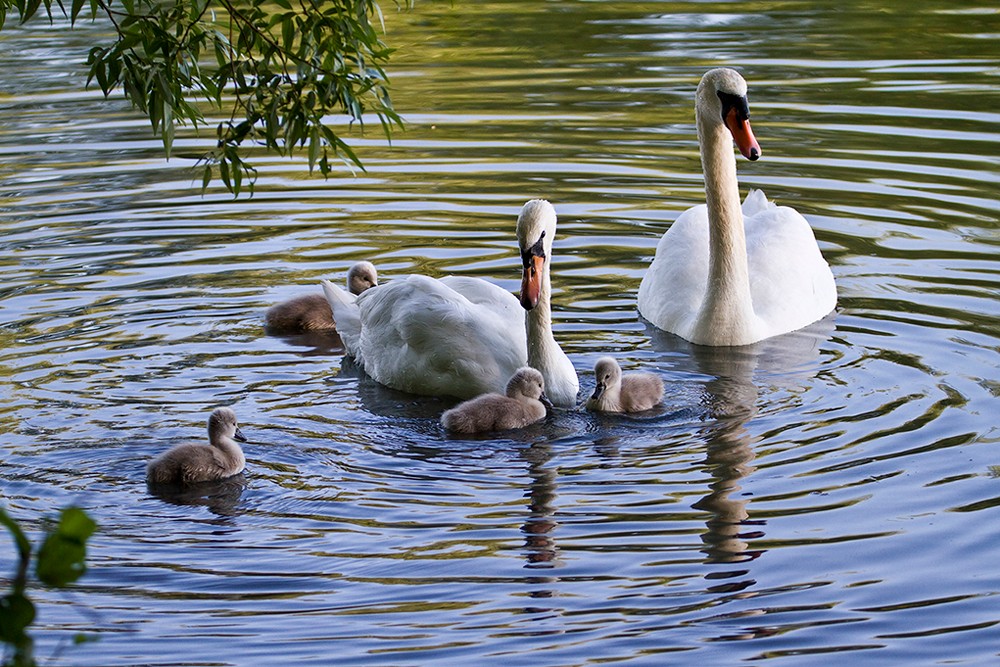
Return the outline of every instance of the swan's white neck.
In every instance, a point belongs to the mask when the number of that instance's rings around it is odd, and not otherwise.
[[[696,113],[702,165],[704,173],[709,224],[709,278],[704,302],[698,316],[692,341],[696,343],[712,340],[714,344],[739,345],[752,338],[757,322],[752,306],[743,214],[741,209],[735,159],[730,135],[722,123],[708,117],[710,113],[699,106]]]
[[[579,385],[577,375],[572,363],[554,338],[551,320],[551,288],[549,264],[550,251],[547,247],[546,260],[543,267],[538,301],[534,308],[526,313],[526,324],[528,365],[540,371],[545,379],[545,394],[556,405],[567,407],[575,405]]]
[[[545,370],[553,367],[552,359],[559,355],[563,354],[552,333],[551,318],[551,288],[548,257],[544,265],[539,295],[537,303],[526,315],[526,325],[528,345],[528,365],[541,371],[545,374]]]

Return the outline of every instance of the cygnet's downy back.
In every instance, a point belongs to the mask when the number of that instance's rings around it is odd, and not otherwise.
[[[214,410],[208,420],[209,444],[186,443],[175,446],[151,461],[147,467],[147,480],[152,484],[186,484],[223,479],[240,473],[245,468],[245,457],[237,441],[247,442],[238,426],[236,415],[230,408],[222,407]]]
[[[336,331],[336,324],[329,303],[322,293],[299,296],[273,306],[265,313],[265,325],[271,333],[286,334],[310,331]],[[371,262],[361,261],[352,265],[347,274],[347,288],[355,297],[368,289],[378,285],[376,268]]]
[[[596,388],[586,404],[587,410],[610,412],[641,412],[652,408],[661,401],[664,391],[662,379],[656,374],[645,372],[631,372],[623,374],[617,361],[611,357],[601,357],[595,365]]]
[[[459,433],[475,433],[506,430],[525,427],[544,418],[551,405],[544,393],[544,381],[541,373],[531,367],[523,367],[514,373],[506,387],[506,396],[494,393],[484,394],[461,404],[445,412],[441,418],[442,425],[449,431]]]

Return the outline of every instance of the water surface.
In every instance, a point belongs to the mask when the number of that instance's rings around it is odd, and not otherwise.
[[[997,420],[1000,265],[997,261],[1000,163],[1000,14],[985,3],[917,0],[880,12],[865,2],[526,2],[427,3],[387,17],[395,102],[408,127],[388,144],[374,125],[350,135],[369,171],[311,176],[304,160],[260,156],[256,196],[235,200],[214,186],[203,195],[188,156],[212,136],[180,135],[171,161],[125,102],[81,92],[86,75],[75,65],[107,27],[32,24],[4,31],[0,44],[0,228],[2,369],[0,484],[4,506],[37,534],[41,517],[75,501],[101,525],[89,551],[90,570],[70,595],[37,591],[39,656],[61,651],[52,664],[150,665],[523,663],[571,666],[624,660],[648,664],[730,664],[758,660],[818,665],[852,658],[886,664],[990,664],[1000,647],[1000,580],[994,560],[1000,488]],[[338,339],[267,336],[261,318],[268,305],[343,277],[353,261],[371,259],[387,281],[409,273],[476,275],[516,291],[519,278],[513,222],[523,201],[540,195],[554,202],[561,217],[553,270],[556,335],[591,390],[593,361],[604,354],[662,375],[668,388],[662,409],[634,417],[560,412],[542,424],[501,438],[449,439],[436,422],[449,400],[407,396],[378,386],[344,361]],[[635,293],[659,237],[682,211],[704,199],[692,111],[694,87],[705,69],[739,66],[750,83],[751,112],[764,157],[738,163],[742,189],[757,188],[806,215],[837,278],[840,300],[836,313],[807,330],[739,350],[699,348],[649,328],[636,316]],[[232,404],[250,441],[245,476],[185,495],[153,496],[144,486],[145,461],[180,439],[202,439],[209,410]],[[61,644],[83,629],[100,641],[68,649]],[[12,572],[12,551],[2,541],[0,573]]]

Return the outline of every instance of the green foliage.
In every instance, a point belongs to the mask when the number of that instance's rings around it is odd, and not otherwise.
[[[10,592],[0,598],[0,640],[10,648],[10,657],[3,662],[3,667],[33,667],[36,663],[33,657],[33,641],[27,629],[35,621],[35,607],[27,594],[28,580],[31,558],[31,545],[20,526],[0,507],[0,524],[7,528],[13,538],[18,557],[17,569],[12,579]],[[44,585],[61,588],[77,580],[85,571],[86,542],[96,529],[96,524],[82,509],[71,507],[63,510],[57,523],[49,528],[36,557],[36,575]]]
[[[82,509],[71,507],[63,510],[55,528],[48,533],[38,553],[36,568],[36,575],[46,585],[56,587],[64,587],[76,581],[85,571],[86,542],[96,529],[96,524]]]
[[[242,156],[244,144],[261,146],[285,156],[306,147],[310,167],[328,175],[334,157],[364,169],[351,147],[323,121],[326,116],[342,112],[363,127],[364,113],[375,112],[386,135],[402,121],[392,108],[384,66],[392,52],[381,40],[375,25],[383,20],[376,0],[73,0],[67,16],[72,20],[108,18],[117,36],[112,43],[93,46],[88,56],[89,78],[107,95],[120,89],[136,108],[146,114],[169,156],[178,124],[191,123],[196,127],[207,122],[197,102],[205,101],[227,118],[216,124],[217,147],[200,157],[206,187],[217,173],[229,190],[237,196],[245,186],[252,190],[257,171]],[[61,0],[0,0],[0,30],[9,12],[15,9],[24,23],[43,7],[51,20],[53,8],[67,14]]]

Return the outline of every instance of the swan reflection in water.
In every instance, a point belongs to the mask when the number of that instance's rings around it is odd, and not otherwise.
[[[702,540],[707,563],[731,564],[752,561],[764,552],[751,550],[747,541],[763,535],[764,522],[753,520],[747,497],[740,495],[742,480],[754,472],[754,440],[746,425],[756,416],[763,386],[807,385],[817,373],[821,347],[832,335],[834,319],[832,315],[801,330],[742,347],[701,347],[647,325],[647,332],[660,359],[660,368],[669,368],[675,377],[687,375],[701,383],[700,405],[695,409],[688,406],[653,416],[656,423],[702,418],[703,424],[697,433],[705,449],[703,468],[711,476],[706,493],[691,506],[706,515]],[[558,469],[551,464],[554,444],[588,429],[584,420],[612,423],[620,418],[561,411],[541,423],[515,433],[503,433],[499,447],[506,448],[513,439],[527,470],[528,481],[523,492],[527,502],[522,527],[524,568],[534,571],[525,581],[531,585],[527,594],[534,599],[553,597],[559,564],[557,507]],[[365,411],[391,419],[396,425],[426,431],[427,435],[449,437],[438,431],[437,416],[452,403],[447,399],[419,397],[387,389],[347,363],[342,364],[341,375],[357,376],[357,394]],[[744,590],[755,582],[743,579],[746,569],[728,572],[712,571],[707,578],[723,580],[712,591]],[[603,457],[616,458],[619,435],[611,432],[591,441]],[[495,436],[460,437],[464,440],[491,441]]]
[[[768,339],[752,345],[737,347],[711,347],[696,345],[646,324],[655,351],[670,354],[670,363],[675,371],[688,371],[708,376],[702,399],[707,412],[705,425],[699,432],[704,439],[706,455],[704,463],[712,478],[708,493],[691,506],[709,513],[702,539],[708,563],[744,562],[757,558],[762,552],[749,550],[746,540],[762,536],[764,523],[753,521],[747,507],[747,498],[739,496],[741,481],[754,471],[754,440],[745,425],[756,415],[759,395],[755,376],[767,376],[770,383],[799,382],[815,376],[821,347],[832,335],[835,318],[831,315],[801,330]],[[753,583],[730,584],[741,588]]]
[[[554,503],[557,486],[557,475],[555,467],[550,465],[553,453],[550,443],[544,440],[534,442],[521,451],[521,457],[526,463],[530,482],[524,495],[527,500],[527,513],[521,528],[524,539],[523,555],[525,562],[523,568],[534,571],[523,579],[528,586],[525,595],[534,600],[542,600],[556,597],[555,587],[560,579],[552,569],[559,567],[559,553],[555,533],[558,523],[555,518],[557,508]],[[548,613],[553,610],[540,602],[533,606],[526,606],[523,612],[529,614]]]
[[[521,452],[521,456],[527,464],[530,483],[525,495],[528,500],[526,517],[521,529],[524,536],[525,568],[550,568],[556,566],[558,552],[553,532],[557,524],[554,518],[556,510],[554,503],[556,496],[556,471],[549,463],[553,456],[550,443],[544,441],[533,443]]]

